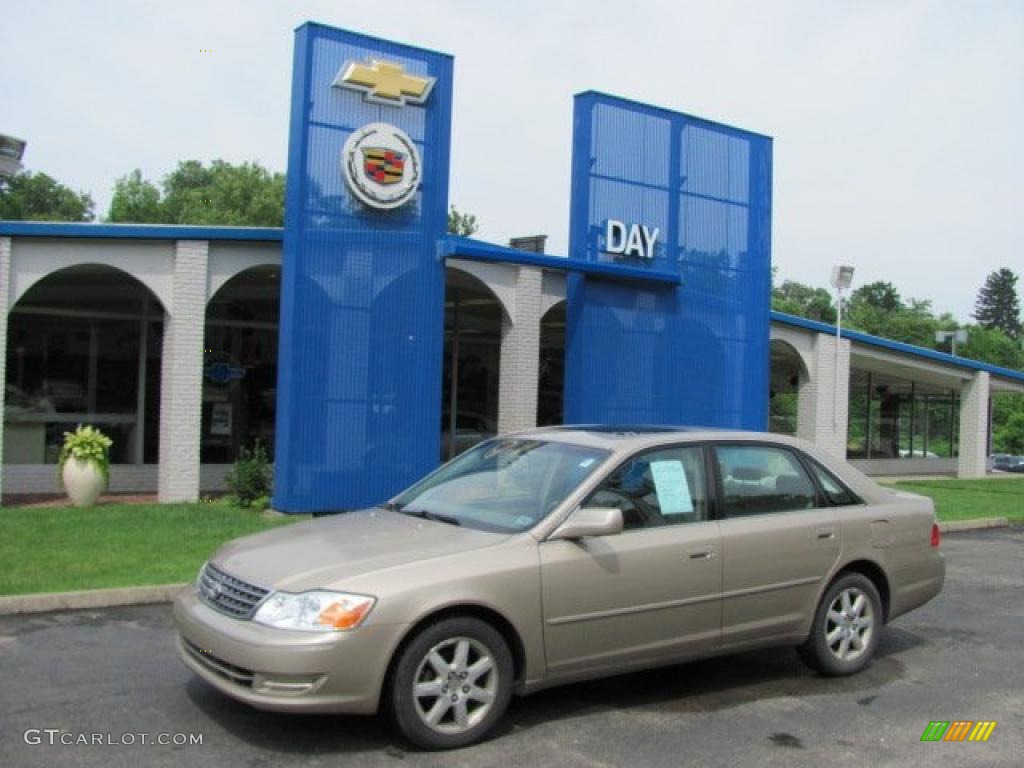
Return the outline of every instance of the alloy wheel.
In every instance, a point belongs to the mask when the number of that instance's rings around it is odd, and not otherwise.
[[[436,732],[448,735],[456,735],[466,732],[481,722],[491,709],[498,691],[499,676],[492,652],[480,641],[467,637],[453,637],[434,645],[421,660],[413,677],[412,696],[417,715],[427,727]]]
[[[825,640],[830,651],[840,661],[851,662],[863,655],[868,647],[873,633],[875,620],[871,601],[866,593],[857,587],[852,586],[844,589],[835,597],[827,612],[825,626]]]

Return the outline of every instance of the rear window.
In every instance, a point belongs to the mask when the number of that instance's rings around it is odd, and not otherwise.
[[[845,506],[859,504],[860,500],[830,472],[813,460],[808,460],[812,471],[821,486],[826,497],[831,504],[838,506]]]

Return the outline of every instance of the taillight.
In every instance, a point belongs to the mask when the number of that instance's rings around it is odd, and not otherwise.
[[[941,543],[941,534],[939,526],[937,523],[933,523],[930,542],[932,548],[939,548]]]

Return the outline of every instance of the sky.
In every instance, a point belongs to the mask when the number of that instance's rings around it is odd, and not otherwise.
[[[855,265],[854,287],[878,280],[892,281],[905,297],[923,298],[967,323],[984,276],[1002,266],[1024,274],[1024,1],[930,2],[807,0],[668,2],[425,0],[358,1],[208,0],[201,2],[7,0],[0,13],[0,132],[28,140],[25,165],[93,195],[99,216],[106,215],[115,179],[137,168],[157,182],[183,159],[256,161],[274,170],[285,171],[294,28],[307,19],[443,51],[456,56],[450,201],[479,218],[478,237],[500,243],[518,235],[547,233],[550,253],[567,252],[572,94],[591,88],[769,134],[774,138],[773,260],[780,277],[826,287],[832,264]]]

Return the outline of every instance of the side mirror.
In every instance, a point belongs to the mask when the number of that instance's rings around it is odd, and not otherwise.
[[[597,537],[617,534],[623,532],[623,517],[620,508],[591,507],[577,509],[572,515],[549,536],[549,540],[576,540],[587,537]]]

